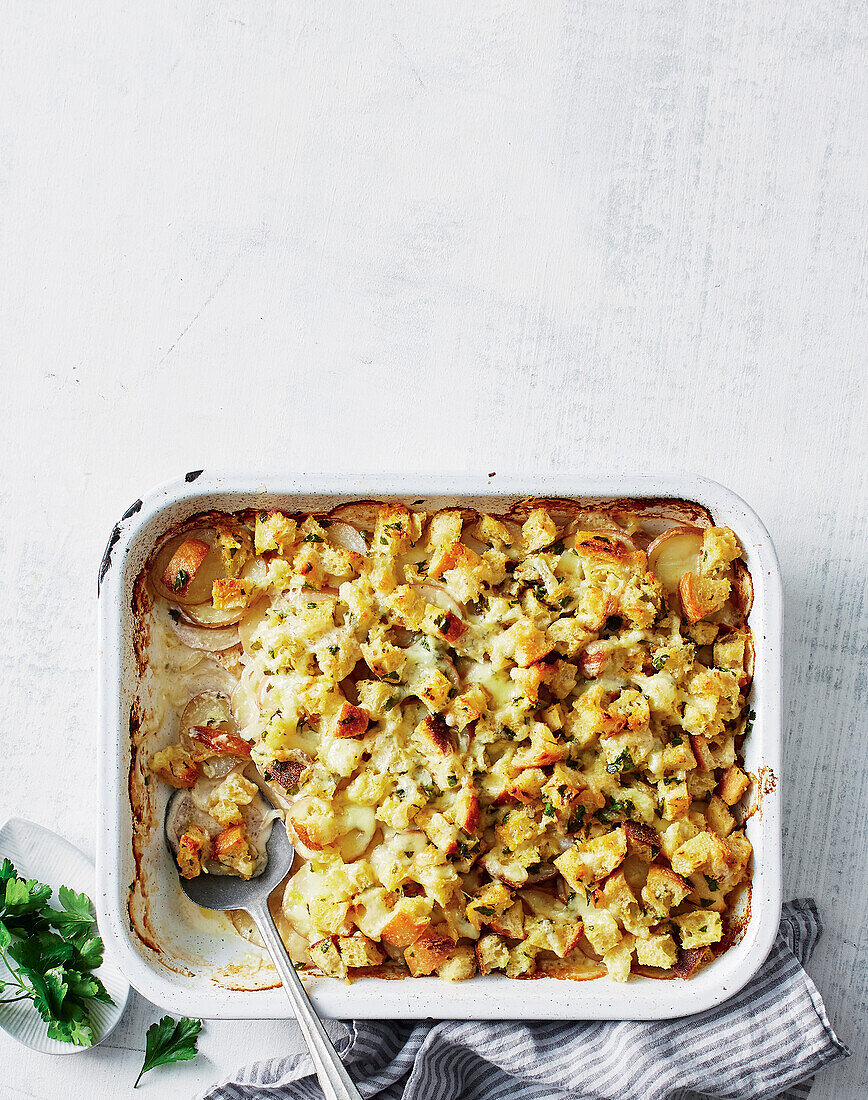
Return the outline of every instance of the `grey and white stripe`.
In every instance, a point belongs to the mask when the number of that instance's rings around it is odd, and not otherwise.
[[[729,1002],[694,1017],[657,1022],[623,1021],[552,1023],[462,1021],[420,1022],[363,1021],[344,1024],[346,1038],[337,1044],[363,1096],[395,1100],[681,1100],[762,1100],[773,1097],[795,1100],[807,1098],[816,1071],[849,1053],[832,1030],[820,994],[804,969],[823,931],[815,902],[803,899],[785,904],[776,943],[758,975]],[[202,1100],[323,1100],[307,1054],[253,1064],[204,1094]]]

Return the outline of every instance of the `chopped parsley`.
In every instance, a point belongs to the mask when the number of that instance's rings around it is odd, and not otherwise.
[[[302,540],[302,542],[307,543],[323,543],[324,539],[319,535],[313,532],[309,532]]]
[[[601,821],[610,823],[629,815],[633,811],[634,807],[632,800],[627,798],[620,801],[613,799],[609,799],[605,807],[597,811],[597,815]]]
[[[635,770],[635,765],[629,752],[625,749],[611,762],[606,767],[606,772],[612,774],[627,771]]]
[[[660,653],[654,655],[651,662],[654,670],[659,672],[667,662],[669,655],[667,654]]]
[[[185,569],[181,568],[176,575],[173,584],[173,590],[177,592],[182,590],[185,587],[189,580],[189,573]]]

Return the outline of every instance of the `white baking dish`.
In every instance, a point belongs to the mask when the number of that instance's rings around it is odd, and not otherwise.
[[[689,981],[634,977],[623,985],[604,978],[581,982],[542,978],[524,982],[492,975],[453,985],[436,978],[396,980],[366,979],[349,986],[329,978],[304,979],[321,1015],[343,1018],[655,1019],[694,1014],[724,1001],[744,986],[763,962],[776,936],[781,903],[780,800],[782,595],[778,563],[770,537],[758,517],[739,497],[716,483],[697,477],[527,478],[428,476],[265,474],[209,474],[197,471],[161,486],[134,503],[114,529],[100,571],[99,705],[99,826],[97,852],[97,905],[105,943],[134,987],[153,1002],[175,1012],[206,1018],[266,1018],[292,1015],[269,961],[247,941],[228,933],[222,917],[201,918],[183,898],[162,838],[162,816],[167,790],[154,792],[153,813],[137,867],[133,851],[133,818],[129,789],[131,761],[130,716],[139,689],[133,645],[132,585],[156,542],[171,526],[202,510],[277,507],[314,511],[356,499],[424,499],[428,509],[466,502],[481,509],[504,510],[514,501],[529,496],[588,498],[670,498],[694,501],[708,509],[716,522],[733,527],[744,545],[755,594],[750,620],[757,649],[751,703],[757,717],[745,747],[745,766],[756,778],[761,804],[746,825],[755,855],[749,918],[742,939]],[[140,876],[147,878],[153,933],[150,947],[132,928],[128,907],[130,885]],[[226,988],[227,984],[264,988]]]

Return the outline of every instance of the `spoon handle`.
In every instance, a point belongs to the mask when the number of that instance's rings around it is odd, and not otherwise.
[[[247,910],[255,922],[282,981],[283,988],[293,1006],[298,1023],[308,1046],[326,1100],[363,1100],[349,1076],[308,997],[301,980],[296,972],[278,932],[266,900]]]

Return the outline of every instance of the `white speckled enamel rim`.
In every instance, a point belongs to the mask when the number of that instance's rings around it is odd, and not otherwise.
[[[745,748],[747,769],[757,775],[765,767],[779,780],[746,826],[755,851],[750,921],[741,940],[688,982],[635,978],[622,985],[605,978],[580,983],[546,978],[523,982],[492,975],[454,984],[431,978],[396,981],[366,979],[349,986],[328,978],[305,980],[320,1015],[341,1018],[661,1019],[694,1014],[719,1004],[738,992],[758,970],[775,940],[781,907],[780,809],[782,592],[779,566],[771,538],[756,514],[733,492],[705,478],[652,476],[593,478],[416,475],[244,474],[195,471],[155,489],[136,502],[115,527],[100,570],[99,699],[99,813],[96,902],[106,946],[136,989],[151,1001],[171,1011],[207,1018],[278,1018],[291,1016],[291,1008],[281,990],[241,991],[223,989],[208,976],[208,966],[186,976],[169,969],[132,934],[126,909],[128,886],[134,874],[131,839],[132,817],[128,794],[130,701],[132,696],[131,601],[133,583],[156,539],[173,524],[203,509],[261,508],[267,505],[311,509],[356,499],[423,499],[430,508],[461,502],[494,508],[528,496],[583,498],[668,498],[695,501],[708,509],[718,523],[733,527],[745,547],[755,592],[750,621],[757,646],[752,702],[757,718]],[[165,882],[167,904],[178,884]],[[228,961],[216,958],[212,972]]]

